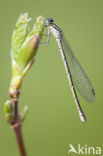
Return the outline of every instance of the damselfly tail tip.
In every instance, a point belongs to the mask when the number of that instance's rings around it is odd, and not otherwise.
[[[86,122],[86,117],[83,115],[81,115],[80,118],[81,122],[84,123]]]

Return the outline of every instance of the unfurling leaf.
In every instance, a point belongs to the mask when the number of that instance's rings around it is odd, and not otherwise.
[[[28,34],[28,23],[30,20],[30,18],[28,18],[28,13],[23,13],[18,19],[15,26],[12,37],[12,48],[11,52],[12,64],[12,75],[9,92],[10,92],[10,94],[14,95],[16,91],[20,89],[22,82],[23,77],[25,76],[31,67],[34,61],[34,58],[36,54],[40,41],[42,38],[43,33],[44,29],[44,18],[41,16],[38,17],[31,31]]]

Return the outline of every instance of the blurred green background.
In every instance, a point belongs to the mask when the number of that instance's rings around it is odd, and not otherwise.
[[[18,17],[21,13],[28,12],[30,17],[35,21],[39,15],[43,15],[45,18],[52,17],[57,25],[62,29],[72,48],[76,56],[79,60],[90,79],[94,87],[96,93],[96,97],[94,102],[90,104],[85,101],[80,95],[79,97],[80,101],[87,118],[87,123],[83,124],[80,122],[71,91],[68,82],[65,72],[64,66],[61,59],[57,45],[53,37],[48,45],[41,45],[36,56],[36,62],[25,78],[22,87],[19,105],[19,109],[22,110],[25,105],[28,105],[30,110],[26,120],[23,125],[23,133],[28,154],[28,156],[68,156],[69,143],[77,147],[78,143],[82,146],[86,144],[89,146],[99,146],[103,147],[103,124],[102,120],[103,116],[103,45],[103,0],[67,0],[63,1],[55,0],[50,1],[48,0],[17,0],[19,1],[11,0],[8,1],[0,0],[0,156],[18,156],[19,154],[14,134],[11,128],[5,121],[4,112],[4,104],[7,99],[9,99],[8,89],[11,76],[10,47],[11,49],[11,37],[14,26]]]

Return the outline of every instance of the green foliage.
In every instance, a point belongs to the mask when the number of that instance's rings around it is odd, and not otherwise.
[[[13,31],[12,40],[12,48],[11,52],[12,62],[12,76],[10,88],[9,90],[10,94],[15,94],[13,93],[21,87],[22,79],[24,77],[31,67],[34,61],[34,57],[36,54],[37,49],[43,34],[44,28],[44,18],[41,16],[38,17],[31,31],[28,34],[28,23],[30,20],[30,18],[28,18],[28,13],[21,14],[17,21],[15,27]]]
[[[14,58],[11,58],[16,60],[19,53],[20,53],[20,49],[25,39],[26,35],[27,28],[28,24],[27,22],[28,18],[28,13],[27,13],[20,15],[20,16],[17,21],[15,26],[14,29],[12,37],[12,57]]]

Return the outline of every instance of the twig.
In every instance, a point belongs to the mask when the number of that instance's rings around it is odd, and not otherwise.
[[[16,137],[19,149],[21,156],[26,156],[26,151],[24,145],[22,134],[21,129],[21,123],[17,122],[19,123],[17,123],[13,126],[12,126],[14,130]]]
[[[21,156],[26,156],[26,152],[23,139],[22,135],[21,126],[22,128],[22,123],[19,119],[18,110],[18,101],[19,93],[16,93],[16,95],[10,95],[13,103],[14,115],[14,119],[12,123],[11,124],[16,136],[17,141],[20,153]]]

